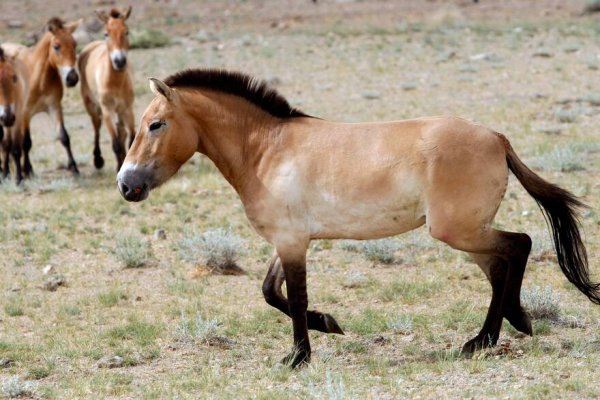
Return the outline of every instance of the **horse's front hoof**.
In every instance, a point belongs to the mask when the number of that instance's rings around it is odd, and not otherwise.
[[[94,158],[94,164],[96,169],[102,169],[104,165],[104,160],[102,156],[98,156]]]
[[[476,337],[470,340],[464,344],[462,348],[461,353],[467,355],[471,354],[478,350],[495,346],[497,340],[493,340],[489,335],[477,335]]]
[[[303,350],[298,349],[285,357],[281,360],[281,364],[288,366],[293,369],[307,365],[310,363],[311,356],[309,351]]]
[[[67,169],[72,172],[73,175],[79,175],[79,171],[75,162],[70,162]]]

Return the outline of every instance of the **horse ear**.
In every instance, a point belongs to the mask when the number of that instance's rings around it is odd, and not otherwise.
[[[63,23],[62,22],[59,18],[55,17],[53,17],[48,21],[47,26],[47,30],[52,33],[54,34],[55,32],[63,27]]]
[[[158,79],[150,77],[149,82],[150,90],[156,95],[161,95],[165,97],[169,101],[173,101],[175,94],[173,90],[163,82]]]
[[[130,15],[132,10],[132,6],[128,6],[127,8],[123,10],[122,15],[123,20],[127,20],[128,19]]]
[[[2,47],[0,47],[0,61],[3,62],[5,61],[5,55],[4,51]]]
[[[72,34],[79,26],[82,23],[83,19],[80,19],[69,23],[65,25],[65,29],[70,33]]]
[[[96,15],[102,22],[106,24],[109,18],[107,13],[103,10],[96,10],[94,11]]]

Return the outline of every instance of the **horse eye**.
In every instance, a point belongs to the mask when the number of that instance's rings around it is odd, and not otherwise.
[[[149,131],[155,131],[159,129],[163,126],[165,125],[165,123],[161,121],[153,121],[149,126]]]
[[[129,36],[129,31],[126,31],[125,34],[127,36]]]
[[[109,34],[108,36],[108,32],[104,32],[104,37],[107,38],[108,38]]]
[[[60,44],[57,44],[53,45],[53,47],[56,52],[60,51],[60,46],[61,48]]]

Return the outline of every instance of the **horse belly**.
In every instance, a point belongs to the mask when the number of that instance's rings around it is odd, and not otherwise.
[[[362,203],[351,202],[340,199],[330,202],[325,202],[320,206],[312,207],[309,223],[312,239],[376,239],[395,235],[415,229],[424,223],[424,202],[421,196],[396,196],[392,194],[384,198]]]

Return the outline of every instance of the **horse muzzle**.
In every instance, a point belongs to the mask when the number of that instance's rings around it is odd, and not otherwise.
[[[138,202],[146,199],[154,185],[152,184],[153,180],[150,171],[146,168],[131,164],[128,163],[123,165],[117,175],[117,184],[120,192],[124,199],[131,202]]]
[[[69,69],[69,70],[64,72],[64,77],[65,83],[67,87],[73,87],[78,83],[79,79],[78,74],[74,67]]]
[[[16,118],[10,107],[6,107],[0,115],[0,124],[3,126],[8,128],[13,126],[14,123]]]
[[[118,50],[120,51],[115,50],[111,55],[111,60],[113,68],[116,71],[122,71],[126,68],[127,64],[127,57],[126,52]]]

